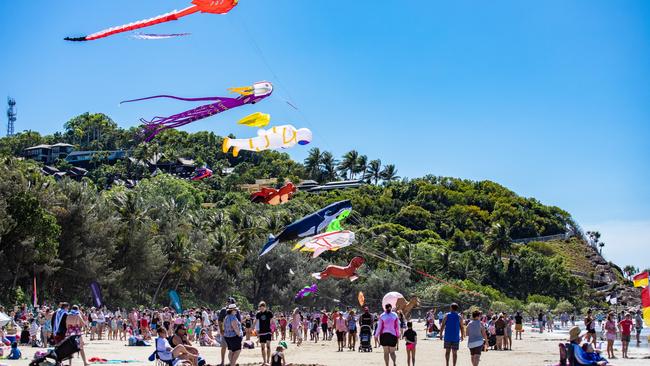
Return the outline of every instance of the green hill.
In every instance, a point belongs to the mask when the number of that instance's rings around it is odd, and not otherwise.
[[[65,123],[65,131],[45,137],[30,131],[0,140],[0,265],[8,271],[0,280],[0,303],[23,302],[35,275],[43,299],[90,303],[89,282],[99,281],[108,305],[165,303],[168,289],[177,289],[187,304],[217,304],[233,293],[243,304],[264,299],[278,306],[293,306],[293,294],[313,280],[309,275],[332,263],[344,265],[355,255],[363,255],[367,261],[357,282],[327,280],[319,282],[320,294],[302,305],[355,304],[358,291],[363,291],[369,303],[378,302],[385,292],[398,290],[407,295],[417,294],[426,306],[453,302],[514,310],[531,301],[553,307],[562,299],[569,300],[577,309],[598,302],[592,296],[594,262],[584,256],[589,247],[579,236],[579,229],[566,211],[517,194],[494,182],[431,176],[414,179],[400,179],[395,165],[386,165],[353,151],[346,153],[338,163],[331,153],[313,148],[304,163],[292,161],[287,154],[277,152],[245,153],[236,159],[221,152],[221,138],[209,132],[189,133],[171,130],[163,133],[151,144],[139,144],[136,129],[123,130],[103,114],[84,114]],[[357,244],[315,259],[291,250],[293,244],[281,244],[262,259],[257,256],[268,235],[300,217],[341,199],[351,199],[355,211],[343,225],[357,234]],[[278,184],[309,178],[320,182],[354,178],[367,182],[359,188],[317,193],[300,192],[282,207],[251,203],[239,185],[267,178],[278,178]],[[86,177],[43,174],[44,164],[20,158],[31,145],[69,143],[78,151],[95,151],[85,163]],[[216,175],[198,182],[160,172],[178,166],[178,158],[190,159],[197,165],[208,164]],[[565,234],[573,239],[516,244],[516,239]],[[49,162],[62,171],[72,171],[72,162],[59,158]],[[132,182],[132,189],[119,183]]]

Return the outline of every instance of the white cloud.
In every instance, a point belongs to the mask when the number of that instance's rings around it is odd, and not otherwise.
[[[629,264],[633,265],[642,269],[646,268],[650,268],[650,220],[639,220],[635,221],[608,221],[597,223],[582,224],[583,230],[599,231],[601,234],[601,241],[605,243],[603,250],[604,257],[622,267]]]

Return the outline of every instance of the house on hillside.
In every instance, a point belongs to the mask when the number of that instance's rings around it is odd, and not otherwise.
[[[94,158],[101,158],[109,163],[113,163],[119,160],[125,159],[127,156],[127,152],[123,150],[114,150],[112,151],[76,151],[69,153],[65,159],[68,163],[77,166],[84,167],[88,167]]]
[[[312,180],[305,180],[297,186],[298,190],[312,193],[342,189],[351,189],[358,188],[367,183],[363,180],[356,180],[336,181],[330,182],[320,185],[316,182]]]
[[[24,149],[23,154],[26,158],[42,162],[46,164],[54,163],[58,159],[63,159],[67,157],[74,149],[73,145],[68,144],[64,143],[57,143],[53,145],[42,144]]]

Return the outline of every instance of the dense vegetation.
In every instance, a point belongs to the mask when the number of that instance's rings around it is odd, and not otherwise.
[[[105,299],[109,305],[166,304],[166,290],[177,289],[186,303],[221,303],[225,296],[234,294],[244,303],[264,299],[279,306],[292,307],[294,292],[313,281],[309,274],[320,270],[330,263],[343,264],[361,253],[368,259],[361,279],[353,283],[331,280],[319,282],[321,296],[304,301],[303,305],[353,304],[360,289],[370,302],[378,302],[385,292],[395,290],[420,296],[425,304],[459,303],[521,309],[527,301],[535,306],[568,306],[585,305],[587,291],[582,281],[571,275],[562,256],[535,245],[514,245],[512,239],[559,234],[575,226],[567,212],[518,195],[495,183],[431,176],[408,180],[399,178],[396,167],[351,151],[337,161],[331,153],[313,148],[303,164],[291,160],[287,154],[277,152],[245,153],[236,159],[221,153],[221,138],[209,132],[189,133],[173,130],[162,133],[152,144],[137,143],[137,129],[123,130],[103,114],[83,114],[66,123],[64,132],[45,137],[31,131],[0,139],[0,267],[6,270],[0,278],[0,303],[23,302],[35,275],[38,282],[40,299],[50,301],[67,300],[90,303],[89,282],[98,281],[102,286]],[[282,244],[261,259],[256,256],[270,233],[276,233],[289,222],[339,199],[352,199],[354,212],[345,225],[357,233],[358,242],[352,247],[314,259],[291,250],[292,244]],[[26,146],[67,141],[82,150],[128,149],[135,159],[108,164],[100,158],[94,160],[88,177],[81,182],[65,179],[58,182],[41,174],[39,163],[16,158]],[[295,182],[305,178],[327,181],[343,178],[365,179],[370,183],[359,189],[316,194],[300,193],[284,206],[253,204],[237,185],[271,177]],[[196,183],[162,174],[154,175],[136,161],[150,161],[155,158],[172,161],[182,156],[213,167],[217,175]],[[140,180],[134,190],[109,184],[116,178]],[[428,278],[406,268],[418,269],[442,280]],[[233,174],[219,174],[223,167],[234,167]],[[565,245],[584,245],[577,239]],[[65,160],[56,164],[65,168]]]

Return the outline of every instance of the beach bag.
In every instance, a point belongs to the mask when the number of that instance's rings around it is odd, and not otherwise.
[[[136,346],[137,338],[132,336],[128,338],[128,346]]]
[[[254,342],[249,340],[250,341],[244,341],[243,344],[243,348],[246,349],[254,349],[255,347]]]
[[[151,362],[154,362],[156,359],[156,351],[155,351],[149,356],[148,360]]]

